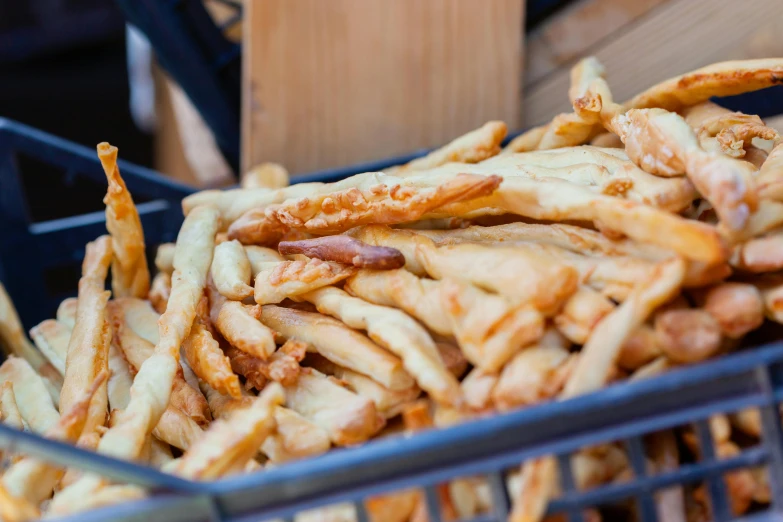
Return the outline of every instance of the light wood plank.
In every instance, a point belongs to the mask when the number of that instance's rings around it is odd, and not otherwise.
[[[244,170],[263,161],[279,162],[295,173],[383,158],[441,144],[494,118],[506,121],[511,128],[520,126],[519,110],[522,57],[523,2],[519,0],[299,0],[255,0],[247,2],[244,23],[243,133],[242,162]]]

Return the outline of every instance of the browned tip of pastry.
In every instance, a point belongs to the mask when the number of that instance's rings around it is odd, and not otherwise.
[[[503,180],[501,176],[493,174],[485,176],[479,182],[475,181],[477,176],[472,174],[460,173],[454,180],[455,184],[462,183],[466,184],[466,190],[461,194],[460,201],[464,201],[490,195],[496,190]]]
[[[372,246],[352,237],[340,235],[293,241],[281,241],[278,246],[278,251],[283,255],[303,254],[308,257],[351,265],[360,268],[387,270],[401,268],[405,263],[405,258],[399,250],[388,247]]]

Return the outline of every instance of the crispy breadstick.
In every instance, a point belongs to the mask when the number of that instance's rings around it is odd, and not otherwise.
[[[279,243],[278,248],[279,252],[284,255],[303,254],[311,258],[316,258],[326,261],[332,261],[349,265],[359,268],[363,268],[383,270],[389,270],[402,267],[405,263],[405,259],[401,252],[395,249],[387,247],[379,247],[368,245],[352,237],[339,235],[296,241],[284,241]]]
[[[160,314],[165,312],[171,291],[171,275],[165,272],[160,272],[153,278],[148,297],[149,300],[156,312]]]
[[[360,270],[346,280],[344,287],[346,291],[365,300],[381,306],[396,307],[411,315],[423,323],[431,330],[441,335],[452,335],[452,329],[449,321],[441,306],[440,299],[440,291],[441,283],[428,279],[422,279],[403,269],[384,271]]]
[[[97,152],[107,178],[109,186],[104,201],[106,208],[106,227],[111,235],[113,255],[112,268],[112,289],[115,297],[132,297],[145,298],[149,290],[150,277],[145,254],[144,236],[138,212],[121,176],[117,163],[118,149],[104,142],[97,145]]]
[[[716,63],[667,80],[649,88],[622,105],[627,108],[637,108],[660,107],[672,111],[676,111],[690,105],[695,105],[715,97],[729,96],[757,90],[777,84],[783,71],[783,60],[771,58]]]
[[[676,363],[690,363],[702,361],[713,355],[720,348],[721,340],[721,327],[712,315],[703,310],[695,309],[680,309],[667,311],[657,314],[655,321],[656,344],[664,354]]]
[[[75,298],[68,298],[63,300],[58,307],[56,314],[56,320],[70,329],[68,330],[73,330],[76,318],[78,306],[78,300]]]
[[[755,286],[744,283],[728,282],[711,287],[705,294],[703,300],[703,307],[718,323],[723,334],[732,339],[737,339],[762,325],[764,318],[764,306],[761,294]]]
[[[685,209],[698,195],[692,183],[684,178],[664,178],[653,175],[641,169],[620,149],[602,148],[590,146],[581,146],[519,154],[499,156],[475,166],[471,166],[467,172],[479,174],[498,174],[505,178],[518,176],[534,179],[542,177],[558,178],[589,186],[593,191],[629,199],[674,212],[679,212]],[[459,171],[467,171],[464,167]]]
[[[464,354],[470,362],[489,372],[497,372],[516,352],[520,347],[534,342],[543,335],[544,320],[542,314],[533,306],[526,304],[515,306],[502,297],[483,292],[471,285],[450,279],[445,279],[440,282],[441,305],[450,322],[451,327]]]
[[[744,271],[755,273],[773,272],[783,269],[783,233],[779,232],[774,232],[764,237],[754,238],[746,241],[735,246],[731,260],[731,264],[735,267]]]
[[[707,153],[701,148],[695,135],[681,116],[661,109],[633,109],[613,120],[613,127],[625,144],[630,158],[646,170],[655,174],[667,176],[677,175],[685,172],[696,188],[713,206],[728,232],[739,231],[744,228],[752,211],[756,209],[757,201],[751,173],[756,169],[747,163],[721,155]],[[658,140],[649,140],[648,136],[656,136]]]
[[[207,190],[190,195],[183,199],[182,203],[183,213],[187,215],[198,206],[208,206],[216,208],[220,215],[223,227],[227,227],[245,213],[252,209],[264,209],[268,206],[281,203],[289,199],[308,196],[320,191],[329,190],[330,185],[323,183],[299,183],[279,189],[257,188],[253,189]],[[355,177],[351,177],[341,183],[347,186],[352,186]]]
[[[285,387],[286,399],[286,406],[327,431],[332,442],[337,445],[348,445],[363,442],[379,431],[384,426],[384,419],[377,413],[374,403],[369,399],[358,395],[337,384],[334,380],[311,368],[301,374],[294,385]]]
[[[288,298],[295,297],[307,292],[336,283],[348,277],[356,271],[353,267],[329,261],[305,258],[292,261],[286,261],[269,263],[255,276],[255,301],[259,304],[277,304]]]
[[[758,193],[760,198],[768,199],[776,201],[783,201],[783,143],[778,143],[771,151],[762,165],[755,179]]]
[[[93,382],[99,373],[108,370],[108,349],[111,339],[111,329],[105,317],[106,308],[110,293],[104,290],[109,264],[112,260],[112,239],[108,236],[103,236],[87,245],[79,287],[78,307],[75,325],[68,345],[64,381],[60,396],[60,408],[69,411],[88,385]],[[86,435],[105,424],[108,404],[108,398],[105,385],[94,397],[88,420],[85,425]]]
[[[685,264],[679,257],[660,263],[652,275],[638,286],[625,301],[600,322],[583,348],[574,370],[560,395],[564,399],[599,389],[606,381],[615,360],[622,346],[632,331],[644,322],[654,309],[671,299],[682,283],[685,273]],[[523,466],[523,488],[521,497],[515,498],[510,521],[541,520],[553,492],[556,476],[556,460],[552,457],[544,457],[530,461]]]
[[[25,431],[25,424],[22,416],[18,408],[13,388],[13,384],[9,381],[5,381],[0,384],[0,418],[3,424],[7,425],[13,428],[21,431]]]
[[[342,290],[332,287],[326,287],[301,296],[317,306],[319,312],[333,316],[341,320],[350,327],[367,331],[368,336],[401,358],[403,367],[413,376],[420,388],[428,392],[435,400],[451,405],[460,405],[461,397],[457,381],[445,366],[435,345],[428,333],[417,323],[401,311],[391,308],[371,304],[356,297],[352,297]],[[411,382],[406,386],[393,387],[386,383],[380,383],[393,390],[401,390],[410,388]],[[340,361],[332,360],[342,366],[357,370]]]
[[[271,384],[256,398],[248,408],[236,410],[225,420],[218,420],[213,423],[202,439],[183,455],[174,469],[175,473],[187,478],[202,480],[216,479],[238,466],[244,466],[257,452],[264,440],[275,428],[274,407],[286,400],[283,390],[279,385]]]
[[[47,433],[58,421],[60,416],[54,406],[49,395],[46,390],[46,384],[25,359],[9,356],[0,367],[0,382],[8,382],[12,383],[17,406],[24,420],[34,433]]]
[[[490,410],[492,406],[491,395],[498,381],[498,375],[495,373],[489,373],[477,367],[471,370],[460,383],[466,406],[475,411],[485,411]]]
[[[6,522],[25,522],[39,519],[41,515],[39,508],[33,503],[13,495],[4,487],[0,484],[0,519]]]
[[[550,220],[584,220],[597,222],[636,240],[672,250],[687,259],[712,263],[722,262],[726,257],[725,247],[717,231],[711,226],[685,219],[643,204],[594,193],[585,187],[559,179],[530,179],[522,177],[507,177],[493,195],[473,201],[467,204],[446,205],[427,217],[459,216],[468,217],[487,213],[510,212],[533,219]],[[668,230],[667,234],[661,234],[660,230]]]
[[[662,351],[658,346],[658,338],[653,328],[647,324],[643,324],[638,327],[629,337],[623,345],[617,359],[617,363],[620,368],[631,370],[636,370],[651,362],[662,355]]]
[[[49,497],[58,481],[63,476],[64,470],[47,462],[30,457],[24,457],[9,468],[2,477],[2,485],[13,495],[31,502],[37,504]],[[45,431],[45,437],[68,442],[75,442],[80,436],[89,417],[89,411],[92,398],[107,379],[108,373],[104,370],[74,403],[71,409],[64,411],[63,415]]]
[[[271,356],[276,350],[273,332],[258,320],[262,311],[259,306],[249,306],[233,301],[228,301],[221,305],[215,326],[218,330],[231,345],[252,356],[265,360]]]
[[[542,252],[537,245],[521,244],[510,247],[490,247],[466,243],[439,247],[440,248],[419,246],[417,252],[428,273],[436,279],[448,278],[473,284],[487,290],[496,292],[520,303],[529,303],[546,314],[550,314],[555,310],[576,290],[578,282],[578,273],[574,268],[557,261]],[[519,278],[520,273],[536,273],[536,278]]]
[[[694,130],[702,147],[709,151],[708,144],[713,139],[720,151],[729,156],[736,158],[746,157],[746,147],[751,147],[752,138],[775,141],[779,139],[777,131],[765,125],[763,121],[756,115],[748,115],[738,112],[733,112],[712,102],[708,101],[685,109],[682,114],[686,121]]]
[[[116,332],[109,347],[108,358],[108,366],[110,373],[107,385],[108,398],[110,411],[117,410],[122,410],[126,408],[130,399],[130,390],[133,380],[132,374],[128,364],[123,355]]]
[[[139,501],[148,495],[143,488],[133,485],[108,485],[99,490],[70,501],[68,507],[58,506],[60,514],[72,513],[85,511],[127,502]],[[47,516],[56,513],[54,509],[47,512]]]
[[[155,265],[159,272],[165,272],[169,274],[173,273],[173,262],[176,245],[173,243],[163,243],[158,246],[155,258]]]
[[[109,312],[117,345],[127,361],[132,374],[137,373],[145,361],[149,359],[154,353],[154,345],[134,332],[132,320],[136,320],[136,325],[143,324],[139,319],[143,314],[149,317],[158,317],[149,309],[152,315],[147,315],[145,311],[149,307],[139,306],[137,300],[131,299],[121,299],[110,303]],[[185,382],[181,371],[177,371],[173,383],[169,406],[180,410],[199,424],[205,424],[209,422],[209,408],[206,400],[200,392]]]
[[[287,339],[293,338],[308,343],[316,351],[328,359],[340,365],[368,376],[387,387],[394,390],[408,389],[414,382],[405,370],[399,358],[391,354],[342,322],[319,314],[267,305],[262,307],[261,321]]]
[[[558,330],[570,340],[577,344],[584,344],[589,337],[592,331],[602,318],[613,310],[615,306],[610,300],[600,293],[587,286],[581,285],[576,292],[566,301],[561,310],[553,319]]]
[[[266,263],[283,261],[286,259],[278,253],[277,250],[269,248],[253,245],[245,245],[245,252],[250,262],[253,276],[254,276],[264,268]]]
[[[274,416],[277,426],[276,433],[269,435],[261,446],[261,450],[272,462],[279,463],[317,455],[328,451],[331,445],[329,435],[325,430],[314,423],[309,421],[294,411],[277,405],[274,410]]]
[[[288,171],[281,165],[274,163],[263,163],[256,166],[242,176],[240,184],[242,188],[247,189],[263,188],[274,189],[278,189],[286,187],[290,185]]]
[[[448,144],[406,164],[386,170],[386,173],[404,176],[413,174],[417,171],[428,170],[451,162],[468,163],[477,163],[497,154],[500,152],[500,145],[507,133],[506,124],[500,121],[490,121],[482,126],[454,140]]]
[[[245,377],[247,383],[259,390],[263,389],[268,381],[278,382],[286,386],[294,383],[298,377],[301,369],[299,363],[304,358],[308,344],[289,339],[281,349],[275,352],[266,360],[255,357],[233,347],[228,347],[225,352],[230,361],[231,367],[234,372]]]
[[[333,376],[346,384],[357,394],[371,399],[375,403],[377,411],[387,419],[398,415],[403,404],[413,401],[420,395],[421,391],[418,387],[414,386],[406,390],[393,391],[383,386],[363,375],[335,364],[321,356],[312,355],[307,357],[307,364],[311,367],[316,369],[322,373]]]
[[[30,331],[30,335],[36,346],[41,352],[58,371],[61,375],[65,375],[65,368],[69,342],[71,335],[71,329],[64,324],[56,320],[48,319],[34,327]]]
[[[590,145],[597,147],[610,148],[624,148],[624,145],[618,136],[611,132],[605,132],[596,136],[590,141]]]
[[[502,150],[500,154],[505,154],[517,152],[524,152],[536,150],[544,135],[548,132],[549,124],[534,127],[526,131],[510,141]]]
[[[523,349],[504,367],[500,374],[496,385],[492,391],[492,401],[501,412],[525,405],[531,405],[554,397],[560,390],[554,383],[553,377],[557,371],[566,361],[569,356],[569,351],[558,346],[537,344]]]
[[[238,376],[232,372],[230,362],[221,349],[218,343],[204,326],[200,324],[194,324],[188,337],[183,344],[183,353],[189,365],[200,379],[205,381],[220,393],[227,394],[236,399],[241,396]]]
[[[109,306],[110,311],[113,306],[118,306],[122,311],[123,315],[123,319],[127,325],[136,335],[148,342],[153,350],[159,339],[158,322],[160,315],[153,308],[149,302],[133,298],[119,298],[112,301]]]
[[[156,425],[165,411],[171,395],[171,385],[177,372],[180,346],[190,332],[196,313],[196,308],[205,284],[214,246],[214,239],[218,226],[218,214],[214,209],[203,207],[192,211],[187,217],[178,235],[172,280],[172,294],[166,311],[159,319],[160,338],[151,357],[145,360],[139,368],[131,389],[130,403],[120,416],[117,424],[109,429],[101,440],[98,451],[121,458],[135,458],[143,445],[144,440]]]
[[[272,247],[287,235],[290,231],[289,227],[282,223],[273,216],[268,216],[266,207],[252,208],[240,216],[229,226],[227,233],[228,239],[237,240],[245,245],[259,245]]]
[[[391,271],[360,271],[346,283],[345,289],[367,301],[383,306],[394,306],[400,308],[425,324],[432,330],[442,335],[454,335],[465,355],[472,363],[489,371],[498,371],[520,346],[533,342],[541,336],[543,329],[543,317],[530,305],[515,305],[503,297],[485,292],[474,286],[453,280],[432,281],[418,278],[403,269]]]
[[[244,249],[238,241],[234,240],[221,243],[215,247],[215,252],[211,267],[211,273],[212,279],[220,293],[229,299],[241,300],[252,295],[253,289],[249,284],[251,280],[251,266]]]
[[[643,366],[639,368],[630,376],[629,381],[635,381],[650,378],[659,375],[678,366],[666,356],[660,356]]]
[[[47,392],[55,403],[59,403],[59,392],[62,387],[63,379],[57,369],[49,362],[44,357],[27,338],[16,310],[2,283],[0,283],[0,346],[7,355],[13,354],[26,360],[44,380]]]
[[[287,201],[274,209],[268,209],[267,215],[274,215],[280,222],[294,229],[302,229],[317,233],[340,232],[355,226],[372,223],[391,224],[415,221],[428,212],[449,203],[470,200],[491,194],[501,182],[501,177],[460,174],[445,177],[435,181],[427,177],[400,178],[376,173],[367,173],[358,180],[356,185],[342,191],[335,185],[335,191]]]

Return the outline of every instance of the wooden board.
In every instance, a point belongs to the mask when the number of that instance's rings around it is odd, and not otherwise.
[[[340,166],[411,152],[419,148],[437,146],[492,119],[503,119],[513,128],[519,127],[523,29],[523,0],[255,0],[247,2],[244,16],[243,79],[242,165],[244,171],[263,161],[279,162],[295,173]]]
[[[781,25],[780,0],[747,0],[741,3],[734,0],[669,0],[635,19],[631,24],[589,49],[583,54],[594,54],[606,67],[609,84],[617,101],[623,101],[658,82],[699,67],[724,60],[770,56],[783,56],[783,40],[779,39]],[[569,67],[561,67],[534,84],[526,86],[523,107],[524,122],[526,126],[538,124],[549,120],[557,113],[571,110],[567,97],[569,78]]]

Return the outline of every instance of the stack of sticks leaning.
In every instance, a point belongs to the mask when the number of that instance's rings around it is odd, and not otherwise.
[[[185,218],[176,243],[158,248],[151,282],[140,219],[116,165],[117,149],[104,143],[97,150],[108,180],[106,234],[87,245],[77,299],[63,301],[55,317],[31,329],[29,343],[4,292],[0,304],[0,331],[9,356],[0,369],[0,409],[3,423],[115,457],[141,462],[190,479],[210,479],[250,472],[401,432],[455,424],[479,416],[577,396],[623,379],[639,379],[737,350],[749,332],[783,320],[783,146],[759,117],[728,111],[707,100],[768,87],[783,81],[783,58],[721,63],[664,82],[622,104],[614,102],[599,62],[587,58],[574,67],[569,95],[574,110],[518,137],[501,151],[506,125],[493,121],[424,157],[384,172],[362,173],[339,182],[290,185],[284,168],[268,163],[248,174],[238,190],[200,192],[183,200]],[[5,521],[56,516],[142,497],[144,490],[21,455],[7,455],[8,466],[0,480],[0,514]],[[515,522],[540,520],[560,486],[553,458],[540,458],[507,475]],[[607,444],[580,451],[571,459],[579,488],[625,480],[632,474],[622,446]],[[445,520],[472,516],[492,508],[487,482],[480,477],[455,480],[439,488]],[[660,472],[699,455],[697,438],[686,428],[656,434],[647,441],[649,465]],[[711,418],[718,455],[732,455],[761,435],[757,410]],[[423,521],[428,517],[422,492],[412,489],[366,500],[372,521]],[[703,486],[669,489],[656,496],[664,520],[709,520],[709,500]],[[770,499],[765,470],[735,471],[726,477],[732,508],[738,514]],[[352,506],[339,505],[299,514],[298,520],[355,520]],[[111,269],[111,291],[104,290]]]

